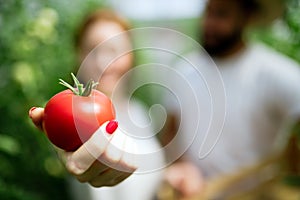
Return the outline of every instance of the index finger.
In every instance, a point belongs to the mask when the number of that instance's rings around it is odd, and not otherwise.
[[[105,128],[108,122],[106,122],[92,135],[90,139],[85,142],[81,147],[74,152],[67,152],[64,154],[65,156],[64,160],[66,161],[66,167],[70,173],[71,173],[78,176],[78,175],[82,175],[95,161],[95,160],[99,158],[105,150],[110,140],[112,139],[113,135],[109,135],[105,132]]]

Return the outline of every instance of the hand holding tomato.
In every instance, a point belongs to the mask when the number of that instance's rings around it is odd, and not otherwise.
[[[103,93],[92,88],[96,85],[91,80],[84,89],[82,84],[78,81],[76,77],[72,74],[73,79],[76,87],[73,87],[64,81],[60,79],[60,83],[70,89],[68,89],[58,93],[51,98],[46,105],[43,118],[43,128],[47,136],[52,143],[58,147],[67,151],[73,151],[80,147],[84,142],[88,140],[91,136],[104,122],[114,120],[115,118],[115,111],[111,100]]]
[[[106,129],[108,122],[105,122],[92,136],[92,137],[88,140],[80,147],[74,152],[67,152],[60,149],[56,149],[59,155],[67,170],[73,175],[81,182],[87,182],[95,187],[108,186],[112,186],[117,184],[121,182],[131,175],[136,169],[134,165],[134,157],[123,157],[121,151],[111,151],[114,147],[110,142],[114,137],[118,137],[118,133],[115,133],[112,135],[107,134]],[[44,113],[44,108],[34,108],[29,111],[29,114],[33,122],[38,128],[42,130],[42,126]],[[97,157],[94,155],[100,155]],[[108,166],[114,166],[113,168]],[[105,162],[107,164],[102,164]]]
[[[121,182],[132,174],[137,169],[134,165],[134,159],[132,154],[124,154],[123,150],[124,144],[116,151],[116,140],[120,140],[121,134],[118,130],[113,134],[117,127],[116,121],[110,121],[115,118],[114,111],[111,103],[106,96],[101,96],[102,99],[97,100],[97,96],[92,98],[82,99],[87,97],[75,96],[80,100],[74,104],[73,95],[70,91],[63,91],[52,98],[47,104],[45,109],[41,108],[33,108],[29,111],[29,115],[33,122],[38,128],[46,133],[48,137],[57,148],[58,153],[67,170],[81,182],[89,182],[93,187],[110,186],[115,185]],[[70,106],[69,103],[83,106],[79,109]],[[95,113],[94,105],[96,105],[101,108]],[[81,131],[84,136],[82,141],[82,136],[78,137],[78,131]],[[80,112],[84,114],[76,116],[73,112]],[[91,119],[97,121],[91,121],[96,123],[90,123]],[[97,93],[90,88],[90,91]],[[105,108],[105,104],[110,106]],[[65,101],[60,102],[61,98]],[[103,113],[109,113],[104,116]],[[60,109],[64,109],[63,113]],[[66,103],[65,106],[62,102]],[[77,116],[78,118],[74,120]]]
[[[199,195],[204,192],[205,187],[205,183],[202,175],[197,167],[193,164],[187,161],[180,161],[178,162],[173,164],[168,168],[167,169],[165,175],[165,180],[169,186],[170,185],[173,188],[182,200],[187,199],[196,199],[197,195]]]

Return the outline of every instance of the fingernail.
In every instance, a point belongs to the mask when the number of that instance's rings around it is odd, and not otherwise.
[[[113,120],[114,121],[110,121],[106,126],[106,132],[109,134],[113,134],[114,132],[118,127],[118,122]]]
[[[32,118],[32,112],[38,107],[32,107],[29,111],[29,117]]]

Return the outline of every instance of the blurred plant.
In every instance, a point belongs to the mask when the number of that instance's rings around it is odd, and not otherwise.
[[[251,33],[251,36],[253,39],[262,41],[272,47],[286,55],[296,60],[296,61],[300,62],[300,20],[299,22],[300,14],[300,0],[284,0],[287,6],[284,14],[282,18],[277,20],[270,26],[261,27]]]
[[[0,200],[26,200],[69,199],[65,178],[64,170],[45,137],[31,124],[27,114],[30,107],[35,105],[44,106],[45,102],[55,93],[63,89],[58,83],[59,78],[68,79],[71,71],[74,71],[77,64],[73,44],[73,35],[79,21],[87,11],[101,6],[104,2],[97,0],[88,0],[84,1],[78,0],[69,1],[51,0],[42,1],[36,0],[0,0],[0,84],[0,127]]]

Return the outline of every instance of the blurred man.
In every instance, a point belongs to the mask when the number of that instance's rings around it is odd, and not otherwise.
[[[244,39],[247,28],[253,23],[261,19],[264,8],[259,0],[208,0],[201,26],[201,38],[202,46],[213,59],[223,80],[226,97],[226,117],[221,136],[212,151],[203,159],[199,159],[199,149],[201,145],[201,139],[195,140],[181,160],[173,164],[166,173],[166,180],[185,198],[205,191],[205,184],[210,181],[228,175],[233,175],[243,169],[257,164],[280,151],[278,143],[282,144],[287,140],[282,140],[283,130],[287,124],[297,123],[300,112],[300,71],[298,65],[288,58],[262,45],[249,43]],[[184,129],[184,124],[196,119],[183,119],[178,116],[178,105],[168,110],[176,116],[171,118],[168,130],[168,134],[176,134],[177,129],[172,128],[180,121],[183,128],[182,132],[188,137],[192,130]],[[193,70],[187,73],[186,78],[190,81],[201,100],[205,98],[202,93],[206,88],[201,88],[202,81]],[[248,182],[242,189],[259,184],[256,180]],[[199,54],[198,61],[203,63],[206,58]],[[180,65],[180,70],[185,71],[185,66]],[[196,135],[204,135],[199,130]],[[190,109],[182,107],[182,111]]]

